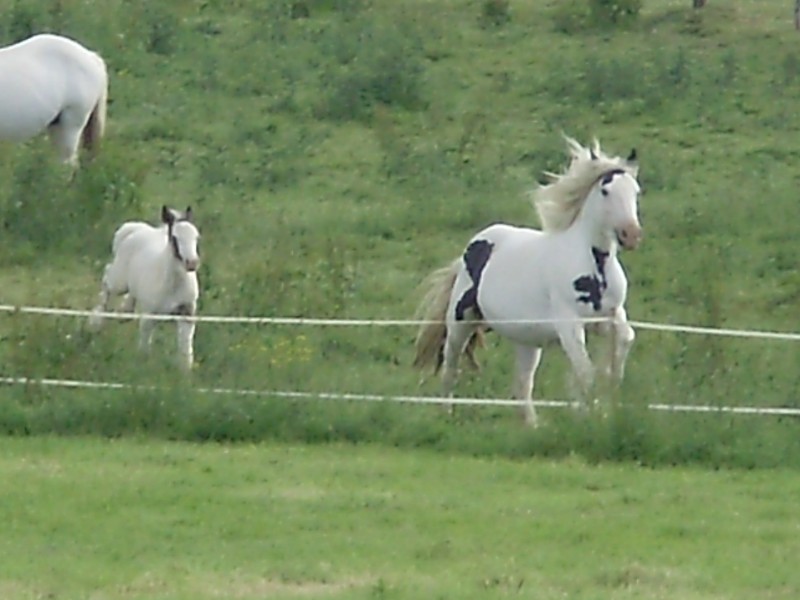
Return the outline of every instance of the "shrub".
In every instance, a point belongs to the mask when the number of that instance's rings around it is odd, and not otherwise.
[[[596,23],[617,24],[624,24],[638,17],[642,4],[642,0],[590,0],[590,10],[592,18]]]
[[[553,18],[556,30],[568,34],[574,34],[594,28],[629,24],[638,17],[642,4],[642,0],[561,0],[554,11]]]
[[[423,79],[425,70],[422,54],[423,50],[412,32],[403,31],[402,27],[377,27],[371,22],[364,22],[354,27],[348,25],[342,30],[334,31],[330,43],[331,55],[338,57],[339,64],[332,65],[324,76],[323,87],[323,98],[317,109],[318,116],[336,120],[359,120],[370,116],[374,107],[378,105],[387,105],[412,110],[420,108],[424,105],[423,94]]]
[[[510,0],[484,0],[482,5],[481,22],[484,26],[500,26],[509,22],[511,18],[510,11]]]

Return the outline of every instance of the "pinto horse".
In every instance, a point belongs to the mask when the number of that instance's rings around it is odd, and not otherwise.
[[[514,344],[516,360],[513,395],[523,404],[526,421],[534,424],[536,419],[532,398],[534,378],[545,344],[558,340],[571,363],[582,391],[587,394],[595,371],[586,348],[585,320],[600,317],[600,326],[614,341],[607,370],[619,381],[623,376],[626,358],[635,337],[624,310],[628,282],[618,258],[618,248],[635,249],[643,236],[638,217],[639,182],[635,150],[627,159],[605,155],[596,141],[589,149],[567,137],[571,161],[563,174],[547,174],[552,181],[536,190],[534,201],[543,228],[539,230],[495,223],[473,237],[460,258],[436,272],[428,279],[428,291],[418,311],[426,319],[417,336],[415,366],[442,369],[443,394],[451,397],[455,385],[460,354],[465,354],[474,364],[473,350],[484,331],[491,329]]]

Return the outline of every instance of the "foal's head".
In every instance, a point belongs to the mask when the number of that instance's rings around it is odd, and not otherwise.
[[[168,237],[174,258],[179,261],[187,272],[193,272],[197,270],[200,260],[198,249],[199,233],[192,221],[193,215],[191,207],[187,207],[184,213],[162,206],[162,222],[166,224]]]

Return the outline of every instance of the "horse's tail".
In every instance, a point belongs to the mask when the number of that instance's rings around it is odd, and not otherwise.
[[[461,264],[459,260],[455,260],[449,265],[435,271],[426,279],[425,284],[427,290],[417,310],[417,316],[425,322],[420,326],[415,343],[416,354],[413,365],[419,369],[433,368],[434,373],[438,372],[443,362],[443,351],[447,333],[445,320],[453,287]]]
[[[99,147],[100,141],[104,134],[107,108],[108,90],[108,79],[105,64],[99,56],[98,57],[102,65],[103,79],[103,87],[96,103],[82,132],[82,141],[83,147],[91,153],[96,154]]]

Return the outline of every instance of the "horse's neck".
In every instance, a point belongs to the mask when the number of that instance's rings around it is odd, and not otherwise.
[[[614,232],[602,226],[598,213],[600,209],[596,198],[589,198],[577,217],[568,230],[573,235],[578,238],[590,248],[593,248],[613,256],[617,254],[618,244]],[[597,194],[596,190],[592,190],[591,194]]]
[[[171,243],[164,230],[159,227],[158,231],[166,236],[161,243],[157,252],[158,277],[165,288],[172,288],[178,286],[184,277],[185,273],[180,263],[175,257]]]

